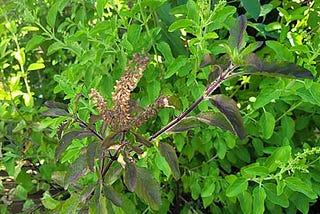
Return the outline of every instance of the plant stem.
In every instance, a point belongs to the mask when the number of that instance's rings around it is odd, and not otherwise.
[[[177,124],[184,118],[200,104],[205,98],[213,93],[221,84],[224,80],[228,78],[229,74],[234,70],[236,69],[236,66],[235,66],[231,63],[224,73],[219,76],[218,79],[209,86],[204,93],[204,95],[200,96],[192,105],[175,119],[168,124],[149,138],[148,140],[151,141],[153,140]]]

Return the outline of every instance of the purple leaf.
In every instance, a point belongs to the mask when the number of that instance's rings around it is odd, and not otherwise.
[[[137,169],[135,164],[128,161],[126,161],[125,169],[124,174],[124,182],[127,187],[129,191],[134,192],[135,188],[136,188],[137,180]]]
[[[229,30],[230,36],[228,42],[230,46],[232,49],[236,48],[239,52],[243,49],[244,45],[243,37],[247,26],[247,20],[245,16],[244,15],[240,15],[242,16],[239,16],[235,24],[231,27],[230,32]]]
[[[166,143],[159,142],[158,149],[159,147],[160,154],[164,157],[170,168],[173,176],[177,181],[180,177],[180,172],[179,167],[178,158],[174,149],[172,146]]]

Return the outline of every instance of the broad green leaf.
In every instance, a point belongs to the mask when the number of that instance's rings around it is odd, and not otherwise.
[[[265,186],[264,187],[266,192],[267,200],[268,200],[274,204],[277,204],[285,208],[287,208],[289,205],[288,195],[287,197],[285,194],[277,195],[277,188],[275,184],[273,183],[267,183],[263,185]]]
[[[161,53],[168,64],[171,64],[174,58],[173,58],[170,46],[165,42],[162,41],[157,44],[157,48]]]
[[[104,8],[107,1],[108,0],[97,0],[96,7],[97,13],[100,18],[103,16]]]
[[[193,118],[205,123],[212,126],[216,126],[224,130],[226,130],[232,132],[233,134],[237,134],[229,120],[220,112],[217,112],[210,111],[206,112],[202,112],[195,116],[188,117],[188,118],[193,119]]]
[[[295,122],[291,117],[285,116],[281,118],[281,133],[283,137],[284,138],[291,139],[293,136],[295,132]]]
[[[275,126],[275,120],[274,115],[268,112],[264,112],[261,117],[259,121],[259,124],[261,128],[262,134],[265,139],[269,139],[273,134]]]
[[[217,29],[222,28],[225,24],[227,19],[231,16],[236,13],[236,8],[232,6],[219,5],[221,6],[215,10],[211,20],[212,22],[208,27],[208,32],[212,32]]]
[[[241,168],[241,173],[242,175],[247,177],[247,174],[250,177],[257,177],[255,176],[266,177],[269,173],[268,168],[260,165],[259,163],[254,163],[247,166]]]
[[[287,47],[279,42],[275,41],[268,40],[267,42],[266,40],[266,45],[272,49],[275,53],[277,58],[280,60],[282,60],[292,62],[294,61],[294,57],[292,53],[289,51]]]
[[[66,45],[59,41],[60,42],[55,42],[48,47],[47,52],[47,56],[49,56],[57,51],[65,48],[66,46]]]
[[[250,64],[246,67],[246,71],[250,74],[256,74],[270,76],[277,76],[289,78],[302,78],[315,79],[310,71],[304,68],[293,63],[287,62],[266,62],[262,61],[254,54],[250,54],[246,57],[246,61]]]
[[[209,179],[206,179],[205,183],[201,191],[201,196],[202,198],[211,196],[214,192],[216,187],[215,181],[211,179],[207,178]]]
[[[137,133],[133,132],[132,133],[135,137],[136,142],[138,142],[142,144],[147,147],[149,147],[149,148],[153,146],[153,144],[148,140],[141,135]]]
[[[279,162],[286,163],[291,157],[291,148],[288,144],[287,146],[283,146],[276,149],[273,152],[266,160],[264,164],[269,170],[269,172],[272,172],[276,170],[279,165]]]
[[[234,25],[232,26],[229,32],[230,34],[228,41],[229,45],[231,48],[232,49],[237,49],[239,54],[240,52],[244,46],[245,45],[244,40],[243,40],[247,25],[247,20],[245,16],[244,15],[240,15]]]
[[[309,204],[314,203],[308,197],[301,193],[297,192],[293,192],[290,196],[289,201],[290,199],[291,204],[289,205],[294,204],[295,206],[300,212],[296,212],[298,213],[302,212],[300,213],[306,214],[313,213],[308,211],[312,206]]]
[[[62,213],[71,214],[76,213],[77,207],[79,203],[79,198],[75,196],[71,196],[71,197],[64,201],[64,202],[61,208],[60,212]]]
[[[242,213],[249,214],[253,213],[252,212],[252,195],[247,191],[243,191],[245,192],[239,193],[237,197],[239,201]]]
[[[311,87],[307,87],[299,89],[297,91],[298,96],[300,96],[304,102],[306,102],[320,106],[320,83],[314,82],[311,85]]]
[[[63,150],[67,148],[72,142],[73,139],[82,139],[91,136],[93,136],[93,133],[89,131],[80,131],[76,130],[78,131],[71,131],[64,134],[60,141],[60,143],[57,148],[55,154],[55,158],[58,160]]]
[[[32,37],[33,38],[29,40],[26,46],[26,52],[27,52],[34,49],[38,46],[43,42],[45,41],[45,37],[44,37],[40,35],[35,35]]]
[[[301,180],[300,178],[296,177],[289,177],[285,178],[286,185],[292,190],[295,191],[300,192],[304,194],[311,199],[315,199],[317,198],[317,194],[313,191],[311,187]]]
[[[196,26],[194,25],[196,24],[193,20],[189,19],[181,19],[176,21],[170,25],[168,31],[171,32],[172,32],[179,29],[184,28]]]
[[[269,88],[264,88],[257,97],[255,102],[253,103],[253,107],[256,109],[263,107],[268,104],[273,100],[275,100],[279,99],[280,95],[281,95],[281,91],[279,89]]]
[[[266,193],[264,188],[259,186],[257,187],[255,187],[253,191],[253,214],[263,214],[265,210],[264,202],[265,202],[266,197]]]
[[[135,192],[138,196],[141,199],[149,205],[153,210],[157,210],[160,208],[161,202],[161,197],[160,186],[157,182],[154,177],[149,171],[147,168],[137,167],[137,182],[135,190]]]
[[[14,52],[14,56],[16,60],[17,60],[20,65],[24,65],[25,63],[25,53],[24,48],[23,48],[19,49],[20,50]]]
[[[26,171],[22,170],[21,171],[20,173],[19,173],[15,179],[15,182],[20,185],[27,191],[29,192],[33,190],[34,188],[34,184],[33,184],[31,176]],[[17,167],[14,168],[17,169]]]
[[[219,138],[214,142],[214,146],[217,152],[218,158],[220,159],[224,159],[226,154],[227,150],[226,144],[224,140],[220,138]]]
[[[50,5],[50,7],[48,13],[46,17],[46,20],[50,27],[53,28],[54,28],[55,22],[56,22],[56,18],[58,11],[62,11],[66,5],[67,5],[69,1],[67,0],[58,0],[60,1],[56,1],[54,4]]]
[[[176,154],[175,149],[170,145],[166,143],[159,142],[158,147],[159,150],[161,155],[164,157],[168,164],[172,172],[173,177],[177,180],[180,178],[180,174],[178,158]]]
[[[191,196],[193,200],[197,200],[199,198],[201,191],[201,187],[197,181],[196,180],[191,184],[190,188],[191,192]]]
[[[244,178],[238,178],[232,183],[230,184],[226,190],[226,196],[229,197],[234,197],[241,193],[242,193],[247,190],[248,186],[248,181]]]
[[[45,68],[45,65],[42,63],[33,63],[29,65],[27,69],[27,71],[39,70]]]
[[[87,165],[87,160],[85,155],[84,155],[82,151],[79,155],[79,157],[69,166],[70,170],[67,174],[65,178],[66,184],[68,185],[73,183],[78,179],[86,174],[90,171]]]
[[[137,169],[135,164],[128,161],[127,161],[125,166],[124,175],[124,182],[127,187],[129,191],[134,192],[135,188],[136,188],[137,180]]]
[[[194,119],[190,118],[186,118],[182,120],[174,126],[167,131],[170,132],[177,133],[186,131],[192,128],[199,127],[200,125],[198,121]]]
[[[46,209],[52,210],[56,208],[61,202],[57,200],[56,200],[53,198],[51,196],[48,192],[45,192],[43,195],[42,199],[41,197],[41,202]]]
[[[251,43],[241,51],[241,56],[244,57],[253,52],[257,49],[261,47],[263,44],[263,42],[262,41],[259,41]]]
[[[182,55],[178,57],[168,66],[167,71],[165,74],[164,78],[166,79],[170,78],[170,77],[178,72],[181,67],[182,67],[188,63],[188,59],[184,56],[183,57]]]
[[[106,196],[111,202],[117,206],[121,206],[122,205],[122,201],[120,193],[119,193],[110,185],[103,185],[103,192],[104,196]]]
[[[218,108],[220,112],[222,112],[230,122],[232,124],[233,128],[240,139],[243,140],[245,137],[245,130],[242,117],[235,101],[228,97],[222,94],[218,94],[209,98],[209,100],[212,104]]]
[[[242,3],[244,7],[248,14],[249,14],[256,20],[257,20],[259,16],[261,11],[261,7],[260,2],[259,0],[241,0]]]

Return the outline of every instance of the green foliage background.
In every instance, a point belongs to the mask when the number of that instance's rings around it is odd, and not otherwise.
[[[1,195],[0,212],[7,213],[15,209],[15,202],[22,202],[24,212],[41,213],[45,212],[70,213],[86,212],[97,213],[239,213],[239,206],[243,213],[294,213],[298,211],[308,213],[320,194],[319,140],[320,120],[320,85],[318,77],[320,48],[319,1],[251,1],[247,0],[235,1],[174,1],[152,0],[124,1],[105,1],[48,0],[44,1],[1,1],[0,24],[0,130],[1,162],[0,167],[2,178],[0,184]],[[77,113],[81,120],[88,122],[91,114],[97,114],[97,110],[88,96],[92,87],[96,88],[111,106],[113,86],[123,73],[133,53],[151,53],[151,61],[132,97],[140,100],[139,106],[145,107],[161,95],[168,95],[174,101],[175,109],[170,108],[162,109],[156,118],[149,121],[137,131],[146,137],[151,136],[178,115],[200,96],[207,87],[211,66],[200,67],[203,57],[208,54],[215,56],[214,62],[223,67],[227,54],[235,61],[242,59],[238,52],[224,48],[228,42],[230,28],[242,13],[248,18],[248,27],[244,39],[248,45],[247,52],[253,52],[259,45],[258,41],[264,41],[263,45],[255,51],[256,55],[267,61],[287,61],[301,66],[313,72],[314,80],[289,79],[280,77],[249,75],[241,76],[225,81],[217,91],[233,98],[240,108],[248,135],[243,141],[232,134],[218,128],[202,125],[186,132],[161,135],[154,144],[161,142],[175,146],[180,167],[181,179],[175,180],[168,164],[157,147],[144,148],[145,153],[136,156],[138,166],[143,167],[138,172],[146,175],[146,181],[150,181],[150,189],[134,193],[128,191],[122,181],[123,173],[120,164],[116,163],[110,169],[104,182],[110,186],[102,197],[95,195],[92,200],[86,200],[98,178],[98,173],[78,170],[84,148],[95,140],[91,137],[74,140],[61,154],[59,160],[54,157],[59,143],[56,137],[60,125],[68,117],[41,117],[41,113],[45,111],[44,102],[53,100],[67,104],[70,113]],[[161,204],[156,200],[157,196],[146,199],[146,191],[157,192],[156,181],[161,185]],[[75,171],[81,174],[78,180],[68,184],[63,177]],[[212,109],[210,103],[201,103],[193,114]],[[81,130],[80,125],[72,124],[69,130]],[[9,188],[6,178],[12,178],[15,184]],[[35,200],[30,196],[40,193],[39,200]],[[156,180],[147,179],[153,175]]]

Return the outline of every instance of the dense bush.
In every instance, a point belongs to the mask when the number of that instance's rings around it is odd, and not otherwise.
[[[320,5],[319,1],[260,1],[256,0],[174,1],[155,0],[123,1],[76,1],[72,0],[40,1],[9,1],[1,1],[0,30],[0,130],[1,161],[0,165],[1,213],[110,213],[240,213],[274,213],[307,213],[320,207],[317,203],[320,190],[319,144],[320,114],[320,84],[318,78],[320,47],[319,15]]]

